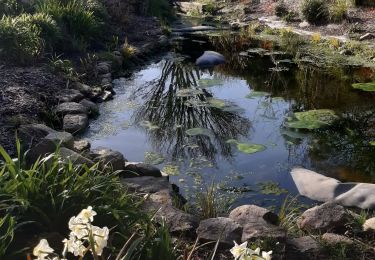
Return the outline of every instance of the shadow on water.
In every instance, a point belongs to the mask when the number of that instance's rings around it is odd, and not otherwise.
[[[177,60],[166,60],[163,66],[160,78],[150,86],[145,93],[141,94],[145,104],[139,108],[134,114],[133,119],[140,119],[149,121],[158,126],[160,128],[149,132],[150,139],[154,147],[158,147],[162,150],[171,155],[173,159],[182,158],[186,156],[193,157],[204,156],[212,162],[216,161],[214,160],[218,153],[227,158],[234,155],[230,145],[226,143],[226,139],[237,139],[248,135],[250,130],[251,124],[249,120],[241,115],[241,111],[237,111],[234,105],[223,106],[222,108],[211,106],[209,101],[213,99],[213,95],[208,89],[199,87],[199,81],[201,77],[201,72],[195,67]],[[209,135],[186,136],[186,130],[194,128],[207,129],[210,131]],[[186,96],[178,94],[185,90],[192,90]]]

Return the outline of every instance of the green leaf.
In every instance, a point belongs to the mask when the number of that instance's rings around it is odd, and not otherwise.
[[[218,108],[220,109],[226,107],[225,101],[220,99],[212,98],[208,99],[207,101],[209,105],[207,106]]]
[[[294,114],[295,118],[290,121],[286,123],[286,126],[290,128],[301,129],[305,129],[312,130],[331,125],[340,118],[336,115],[334,111],[327,109],[319,109],[317,110],[311,110],[303,112],[297,112]]]
[[[375,146],[375,141],[371,141],[368,143],[372,146]]]
[[[201,88],[205,88],[221,85],[223,84],[223,81],[219,79],[200,79],[198,82],[198,86]]]
[[[198,89],[192,89],[188,88],[186,89],[181,89],[177,91],[177,94],[176,92],[177,97],[186,97],[200,95],[204,94],[204,92],[202,90]]]
[[[145,163],[154,165],[158,165],[163,163],[165,159],[162,154],[157,153],[153,152],[145,152]]]
[[[186,130],[186,134],[190,136],[204,135],[209,136],[210,136],[211,133],[210,130],[203,128],[193,128]]]
[[[375,92],[375,82],[370,82],[368,83],[358,83],[352,84],[352,87],[355,89],[357,89],[368,92]]]
[[[258,144],[239,143],[238,143],[237,144],[237,149],[240,151],[244,153],[251,154],[263,151],[267,148],[266,147],[262,145]]]
[[[261,91],[252,91],[251,93],[245,96],[245,97],[249,99],[268,96],[270,95],[270,93]]]

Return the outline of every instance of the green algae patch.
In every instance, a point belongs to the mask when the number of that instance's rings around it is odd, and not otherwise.
[[[352,86],[355,90],[356,89],[368,92],[375,92],[375,82],[370,82],[368,83],[358,83],[352,84]]]
[[[269,94],[271,93],[260,91],[252,91],[251,93],[245,96],[246,98],[250,99],[263,97],[271,95]]]
[[[259,183],[258,184],[260,188],[260,192],[263,194],[270,195],[282,195],[280,194],[288,193],[288,190],[285,189],[280,187],[277,183],[270,181],[267,182],[263,182]]]
[[[190,136],[204,135],[209,136],[210,136],[211,133],[210,130],[203,128],[193,128],[186,130],[186,134]]]
[[[265,146],[260,144],[242,143],[234,139],[228,139],[226,142],[226,143],[231,144],[235,144],[237,148],[239,151],[244,153],[251,154],[259,152],[266,150],[266,148]]]
[[[294,115],[295,119],[290,119],[286,124],[287,127],[297,129],[303,129],[312,130],[317,129],[331,125],[337,121],[339,117],[337,116],[333,110],[325,109],[319,109],[317,110],[311,110],[303,112],[296,112]]]
[[[145,152],[144,156],[145,160],[144,159],[145,163],[153,165],[158,165],[163,163],[165,159],[163,155],[155,152]]]
[[[180,174],[180,170],[178,165],[172,164],[167,164],[162,170],[162,172],[170,176],[176,176]]]
[[[200,79],[198,82],[199,89],[200,88],[206,88],[222,85],[223,83],[223,81],[219,79]]]

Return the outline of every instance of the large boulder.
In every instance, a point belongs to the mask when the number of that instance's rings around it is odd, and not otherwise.
[[[72,114],[88,114],[88,109],[84,105],[74,102],[66,102],[59,104],[56,108],[56,113],[61,115]]]
[[[125,164],[126,160],[123,155],[123,154],[117,151],[114,151],[110,149],[101,147],[99,147],[91,151],[90,156],[91,158],[101,166],[101,168],[105,168],[110,167],[113,171],[124,170],[125,168]]]
[[[143,176],[145,177],[126,178],[121,180],[122,183],[127,186],[130,191],[136,191],[142,193],[155,193],[162,190],[173,190],[168,180],[168,178],[164,177],[161,178],[159,177]]]
[[[91,146],[91,145],[89,141],[85,139],[80,139],[82,140],[78,140],[74,141],[73,145],[73,149],[71,150],[77,151],[75,152],[81,153],[89,150]]]
[[[375,232],[375,217],[369,219],[367,219],[363,225],[363,230],[366,231],[370,231]]]
[[[200,222],[198,229],[196,231],[199,238],[203,240],[210,241],[216,241],[219,239],[220,243],[229,246],[233,246],[233,241],[240,243],[242,234],[242,228],[240,225],[230,218],[219,217],[215,218],[206,219]]]
[[[313,207],[305,211],[297,222],[298,226],[303,230],[311,232],[325,232],[333,230],[344,227],[348,222],[348,215],[344,207],[340,205],[330,202],[328,202],[321,205]]]
[[[145,176],[162,177],[162,174],[159,168],[155,167],[155,166],[143,163],[135,163],[137,164],[131,163],[127,163],[125,167],[125,171],[123,175],[121,176],[126,177],[136,177]]]
[[[63,160],[67,162],[69,161],[73,163],[75,165],[85,165],[88,167],[92,167],[94,164],[94,162],[87,158],[72,150],[63,147],[59,150],[59,154]]]
[[[203,55],[199,57],[196,61],[196,65],[202,68],[208,68],[225,63],[225,58],[222,54],[212,51],[205,51]]]
[[[349,245],[353,244],[353,240],[345,236],[337,234],[331,233],[326,233],[322,235],[322,240],[326,243],[330,245],[345,244]]]
[[[63,121],[63,129],[67,132],[74,134],[80,133],[82,132],[88,127],[89,123],[88,117],[87,114],[68,114],[64,116]]]
[[[18,129],[17,131],[18,137],[21,143],[25,148],[26,149],[30,149],[33,145],[37,144],[40,140],[46,136],[51,133],[57,132],[53,129],[43,124],[29,124],[27,125],[21,125]]]
[[[304,237],[300,237],[287,240],[286,247],[286,255],[285,259],[293,259],[297,260],[300,259],[311,260],[320,259],[318,258],[320,251],[320,246],[319,244],[313,237],[309,236],[302,236]]]
[[[37,160],[42,158],[50,154],[54,153],[57,149],[57,145],[54,141],[47,139],[42,139],[42,140],[30,149],[27,153],[25,157],[26,163],[29,166],[34,164]]]
[[[243,231],[241,240],[244,241],[254,240],[268,238],[272,238],[281,242],[284,242],[286,238],[286,231],[282,228],[278,226],[279,220],[277,215],[273,213],[266,209],[259,207],[255,205],[244,205],[234,209],[230,212],[229,217],[238,223],[243,226]]]
[[[365,183],[343,183],[333,178],[328,177],[306,169],[300,168],[295,168],[291,171],[291,175],[295,183],[300,194],[314,200],[325,202],[334,201],[335,203],[350,207],[359,207],[363,209],[370,209],[375,208],[375,184]]]
[[[50,133],[46,136],[43,138],[51,141],[57,145],[59,145],[65,147],[69,149],[73,149],[74,143],[74,139],[73,135],[67,132],[52,132],[54,133]]]
[[[94,116],[94,117],[98,115],[99,113],[99,109],[98,105],[91,101],[87,99],[84,99],[79,102],[79,103],[85,107],[86,107],[88,111],[90,116]]]

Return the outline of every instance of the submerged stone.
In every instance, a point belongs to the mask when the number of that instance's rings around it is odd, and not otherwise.
[[[202,68],[207,68],[212,67],[225,63],[225,57],[221,54],[217,52],[211,51],[205,51],[203,55],[199,57],[196,61],[196,65]]]

